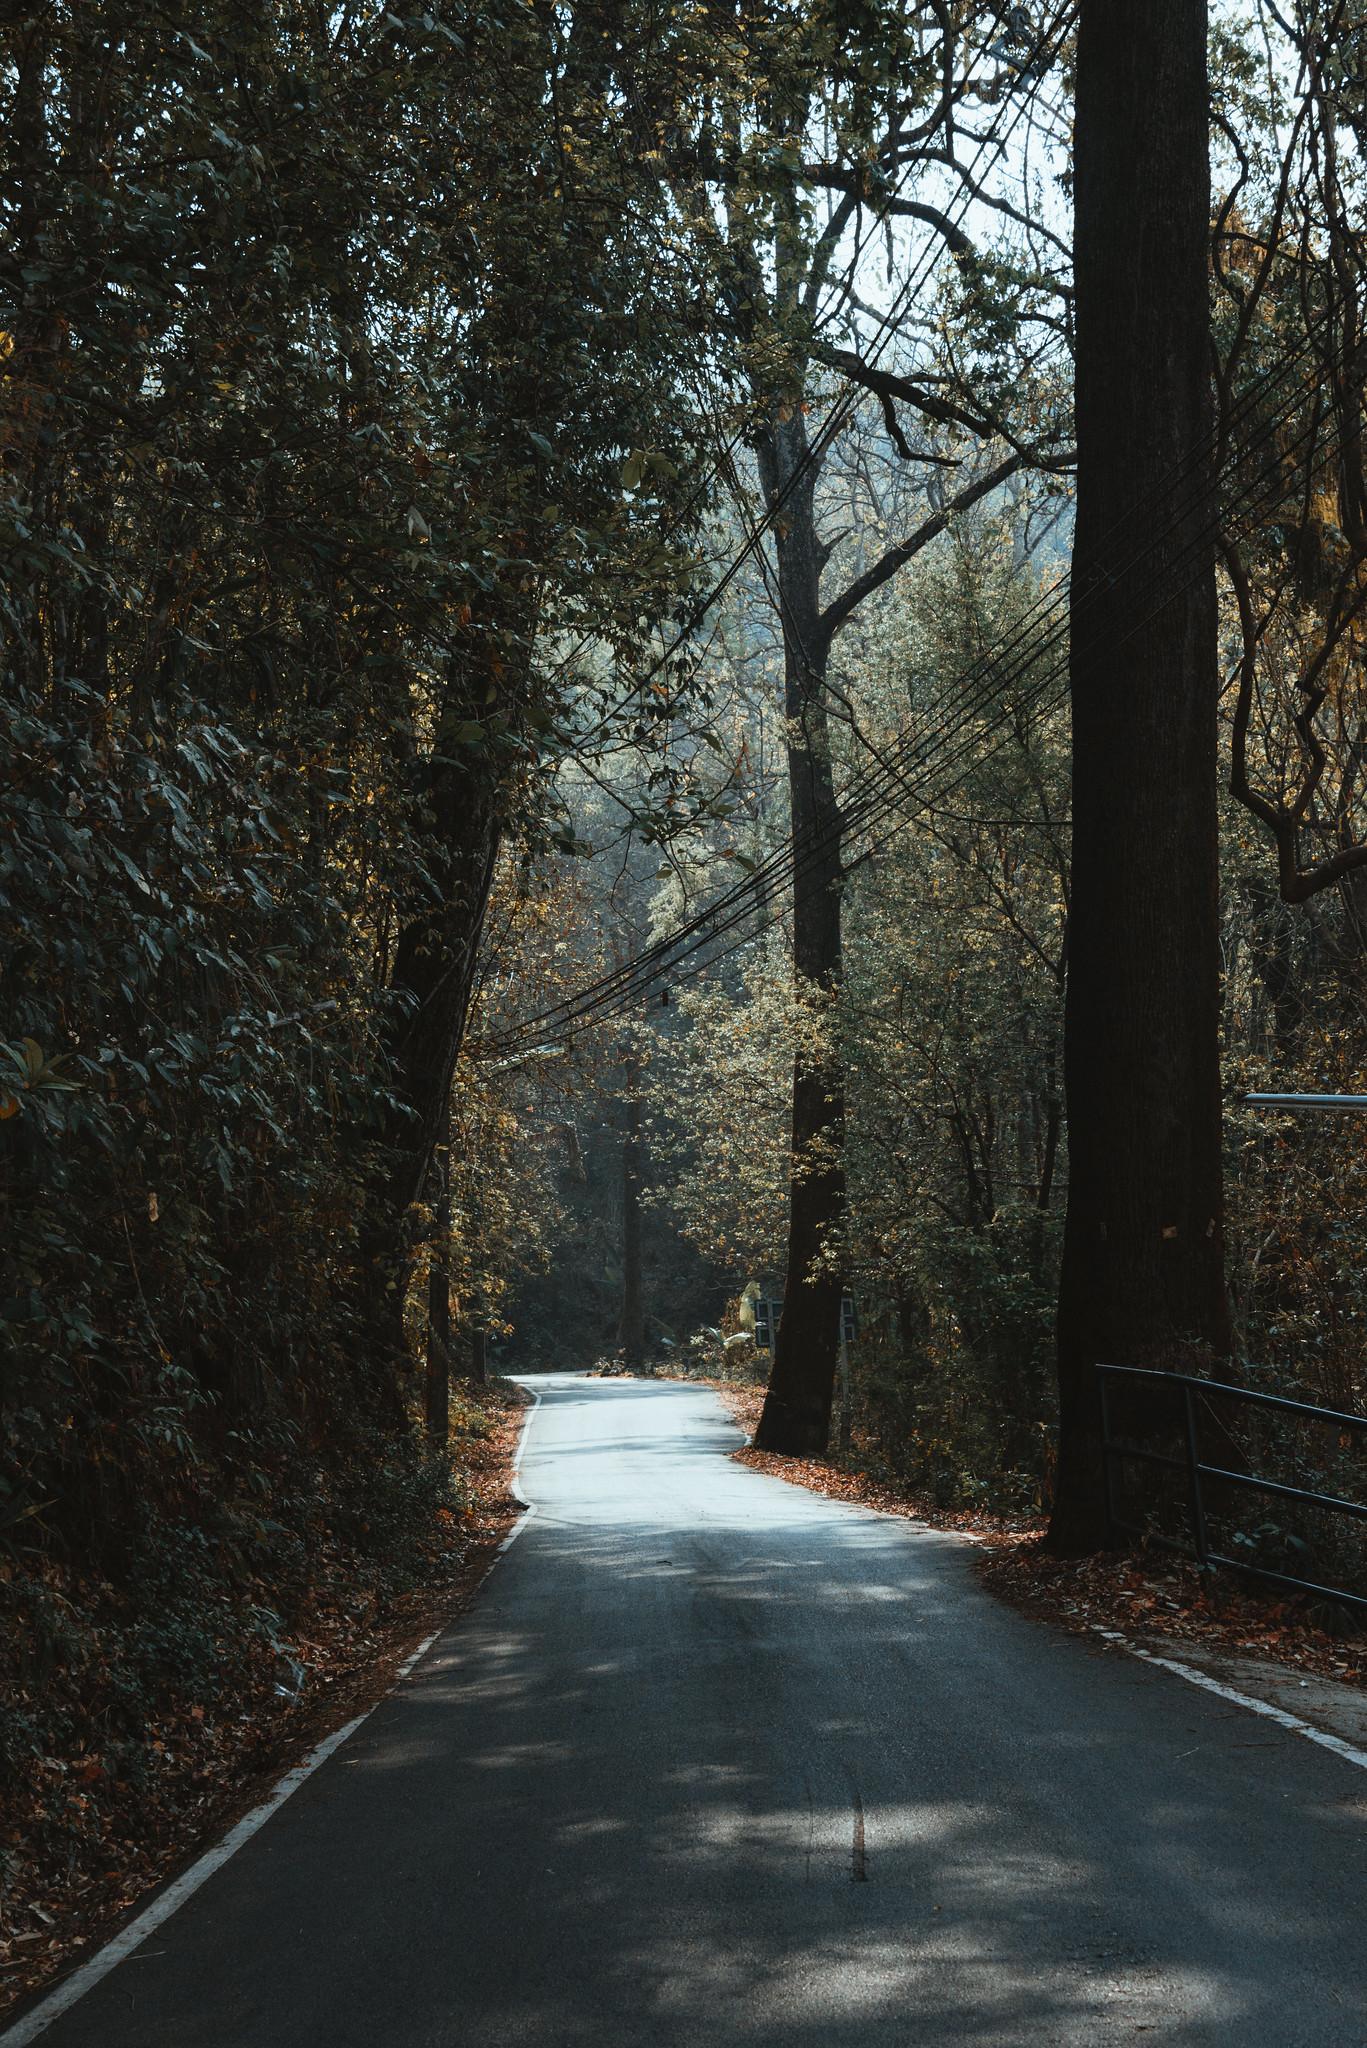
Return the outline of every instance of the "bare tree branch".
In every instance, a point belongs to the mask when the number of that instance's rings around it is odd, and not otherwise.
[[[1012,455],[959,492],[903,540],[890,548],[821,613],[821,627],[828,638],[837,632],[864,599],[883,585],[919,552],[948,527],[951,519],[982,500],[1025,465],[1021,454]]]

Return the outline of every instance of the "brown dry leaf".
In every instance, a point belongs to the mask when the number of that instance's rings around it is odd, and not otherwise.
[[[36,1797],[7,1830],[7,1937],[0,1940],[0,2012],[42,1986],[77,1948],[87,1946],[176,1863],[257,1801],[263,1788],[321,1737],[388,1690],[394,1666],[417,1639],[449,1620],[479,1584],[496,1545],[519,1511],[507,1491],[511,1461],[524,1418],[522,1399],[493,1389],[486,1404],[493,1413],[487,1436],[456,1446],[479,1515],[473,1525],[462,1517],[460,1540],[445,1529],[431,1541],[432,1581],[386,1603],[354,1581],[354,1561],[342,1554],[315,1556],[315,1580],[286,1638],[310,1677],[299,1699],[285,1702],[276,1691],[277,1653],[263,1642],[257,1667],[235,1694],[213,1703],[179,1700],[142,1732],[143,1774],[109,1778],[102,1760],[82,1751],[44,1759],[44,1780],[63,1787],[66,1810],[79,1824],[53,1842],[48,1802]],[[74,1783],[91,1787],[91,1796],[71,1793]],[[30,1921],[44,1921],[54,1932],[48,1937]]]

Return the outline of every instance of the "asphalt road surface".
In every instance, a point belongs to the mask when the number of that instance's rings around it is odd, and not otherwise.
[[[813,1496],[729,1461],[738,1435],[706,1389],[546,1376],[522,1471],[537,1513],[463,1618],[405,1684],[181,1910],[42,2037],[45,2048],[752,2048],[894,2048],[899,2044],[1230,2044],[1239,2048],[1362,2048],[1367,2042],[1367,1773],[1161,1671],[1018,1617],[985,1597],[955,1540]]]

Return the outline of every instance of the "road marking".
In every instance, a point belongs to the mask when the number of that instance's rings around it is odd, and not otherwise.
[[[519,1483],[522,1460],[529,1434],[542,1400],[541,1393],[534,1388],[525,1388],[531,1393],[533,1404],[520,1435],[512,1467],[510,1491],[523,1508],[522,1514],[498,1547],[495,1559],[507,1551],[536,1512],[536,1507],[523,1492]],[[0,2037],[0,2048],[8,2047]]]
[[[265,1801],[236,1823],[217,1845],[203,1853],[184,1873],[165,1888],[133,1921],[58,1985],[31,2013],[0,2034],[0,2048],[26,2048],[151,1936],[275,1814],[288,1798],[362,1726],[425,1656],[444,1631],[439,1628],[423,1640],[398,1667],[391,1686],[372,1706],[318,1743],[302,1762],[280,1777]],[[509,1546],[535,1511],[517,1486],[523,1451],[541,1396],[533,1391],[533,1406],[524,1424],[513,1463],[511,1491],[525,1511],[495,1554],[495,1561]]]
[[[1360,1768],[1367,1769],[1367,1752],[1271,1703],[1228,1686],[1194,1667],[1140,1648],[1118,1631],[1097,1628],[1095,1632],[1102,1638],[1119,1646],[1138,1659],[1162,1669],[1225,1700],[1271,1720],[1290,1732],[1298,1734]]]
[[[854,1820],[852,1845],[851,1876],[853,1882],[868,1882],[866,1848],[866,1829],[864,1808],[861,1795],[857,1786],[852,1786],[852,1796]]]

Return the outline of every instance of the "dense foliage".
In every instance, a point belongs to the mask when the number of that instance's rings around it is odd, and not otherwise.
[[[651,494],[623,495],[622,461],[646,439],[671,475],[686,453],[666,331],[652,331],[654,227],[622,224],[624,137],[603,133],[602,25],[585,18],[571,49],[524,15],[270,12],[248,32],[236,8],[175,27],[157,9],[43,10],[9,31],[5,282],[16,311],[5,354],[6,584],[6,1209],[18,1515],[55,1492],[49,1522],[86,1541],[118,1528],[109,1488],[138,1489],[141,1445],[186,1449],[185,1415],[212,1407],[214,1431],[301,1419],[343,1379],[363,1407],[383,1407],[382,1362],[358,1349],[357,1232],[385,1139],[403,1151],[415,1115],[403,1046],[419,999],[396,965],[467,853],[447,781],[490,791],[488,835],[541,830],[540,763],[565,689],[564,637],[590,609],[598,644],[638,645],[679,584]],[[559,146],[583,135],[572,193],[553,154],[546,81],[558,81]],[[86,1451],[115,1417],[127,1443],[108,1469]]]
[[[346,1543],[390,1573],[459,1498],[445,1450],[413,1435],[414,1371],[395,1329],[422,1265],[427,1165],[475,980],[475,950],[498,846],[539,847],[563,826],[548,776],[568,706],[613,725],[621,664],[648,657],[685,596],[698,438],[679,368],[690,324],[639,147],[688,57],[677,44],[623,86],[619,14],[581,9],[572,26],[522,7],[186,9],[110,3],[10,10],[0,45],[0,456],[0,609],[7,669],[0,709],[0,1198],[6,1257],[0,1506],[10,1679],[102,1661],[123,1674],[98,1710],[116,1735],[273,1632],[302,1591],[307,1557]],[[2,1768],[14,1785],[58,1730],[23,1715],[7,1724]],[[496,1153],[501,1110],[490,1097],[463,1103],[460,1137]],[[97,1647],[72,1648],[87,1610],[101,1613]]]
[[[832,1351],[841,1287],[858,1305],[851,1403],[867,1451],[942,1503],[1046,1504],[1055,1447],[1054,1310],[1068,1173],[1061,1042],[1072,882],[1063,586],[1072,524],[1069,12],[834,0],[658,8],[637,0],[438,0],[420,5],[59,0],[9,9],[0,36],[0,1114],[0,1671],[19,1703],[0,1736],[0,1790],[58,1786],[26,1813],[49,1862],[90,1857],[146,1758],[143,1723],[286,1686],[320,1591],[363,1582],[370,1605],[455,1566],[468,1450],[490,1416],[459,1396],[451,1441],[423,1426],[423,1364],[479,1372],[487,1338],[529,1365],[611,1353],[746,1355],[745,1290],[779,1291],[794,1211],[826,1175],[811,1266]],[[1234,1374],[1360,1410],[1367,1398],[1367,1200],[1357,1128],[1258,1122],[1237,1101],[1251,1085],[1363,1088],[1366,562],[1363,30],[1336,0],[1216,24],[1212,312],[1221,486],[1222,934]],[[684,931],[695,950],[579,1019],[560,1007]],[[762,881],[713,945],[689,920],[757,869]],[[1327,1453],[1278,1447],[1328,1484]]]

